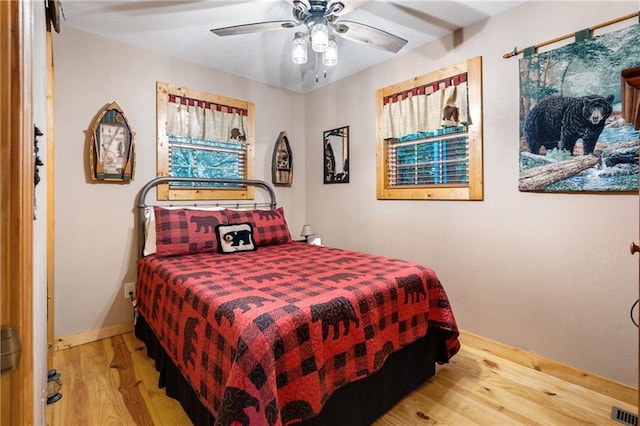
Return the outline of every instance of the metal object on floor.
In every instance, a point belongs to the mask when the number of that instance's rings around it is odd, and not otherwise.
[[[58,391],[62,388],[62,382],[60,373],[54,369],[50,369],[48,372],[47,395],[47,403],[48,405],[56,402],[62,398],[62,394]]]
[[[630,412],[614,406],[611,413],[611,419],[630,426],[638,426],[638,415],[634,413]]]

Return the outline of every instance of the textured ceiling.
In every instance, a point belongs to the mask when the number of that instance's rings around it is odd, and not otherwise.
[[[337,66],[328,68],[315,66],[315,59],[311,54],[307,65],[296,65],[291,62],[291,41],[296,31],[301,31],[302,27],[258,33],[220,37],[211,33],[209,29],[256,22],[292,19],[292,6],[287,0],[235,1],[230,0],[136,1],[95,1],[61,0],[64,17],[61,23],[61,31],[68,27],[95,34],[182,60],[192,62],[300,93],[306,93],[391,58],[394,54],[338,37],[339,61]],[[507,1],[390,1],[374,0],[366,2],[359,1],[362,5],[341,18],[373,26],[408,40],[398,54],[408,51],[523,2],[523,0]]]

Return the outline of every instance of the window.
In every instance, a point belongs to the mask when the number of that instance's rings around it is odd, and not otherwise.
[[[254,150],[253,145],[253,120],[254,108],[252,103],[158,82],[157,87],[157,162],[158,176],[246,179],[253,179]],[[245,199],[253,199],[253,188],[231,184],[207,184],[191,182],[182,182],[158,186],[158,200]]]
[[[378,124],[377,175],[377,199],[483,200],[481,68],[481,56],[456,65],[381,89],[376,92]]]

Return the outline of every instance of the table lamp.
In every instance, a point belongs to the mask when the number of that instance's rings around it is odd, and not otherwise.
[[[310,225],[309,224],[305,224],[302,229],[300,235],[301,236],[305,238],[305,242],[309,242],[308,241],[309,236],[314,235],[314,233]]]

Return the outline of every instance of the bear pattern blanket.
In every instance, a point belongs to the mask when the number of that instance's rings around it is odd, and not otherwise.
[[[459,349],[458,330],[447,296],[433,270],[415,263],[357,252],[293,242],[288,244],[260,247],[257,251],[228,254],[209,253],[170,257],[148,256],[140,259],[138,267],[137,310],[149,324],[166,351],[216,420],[216,425],[249,424],[279,425],[299,422],[317,415],[334,390],[348,383],[365,377],[379,370],[390,354],[424,336],[430,326],[445,330],[447,337],[438,349],[438,363],[446,363]]]

